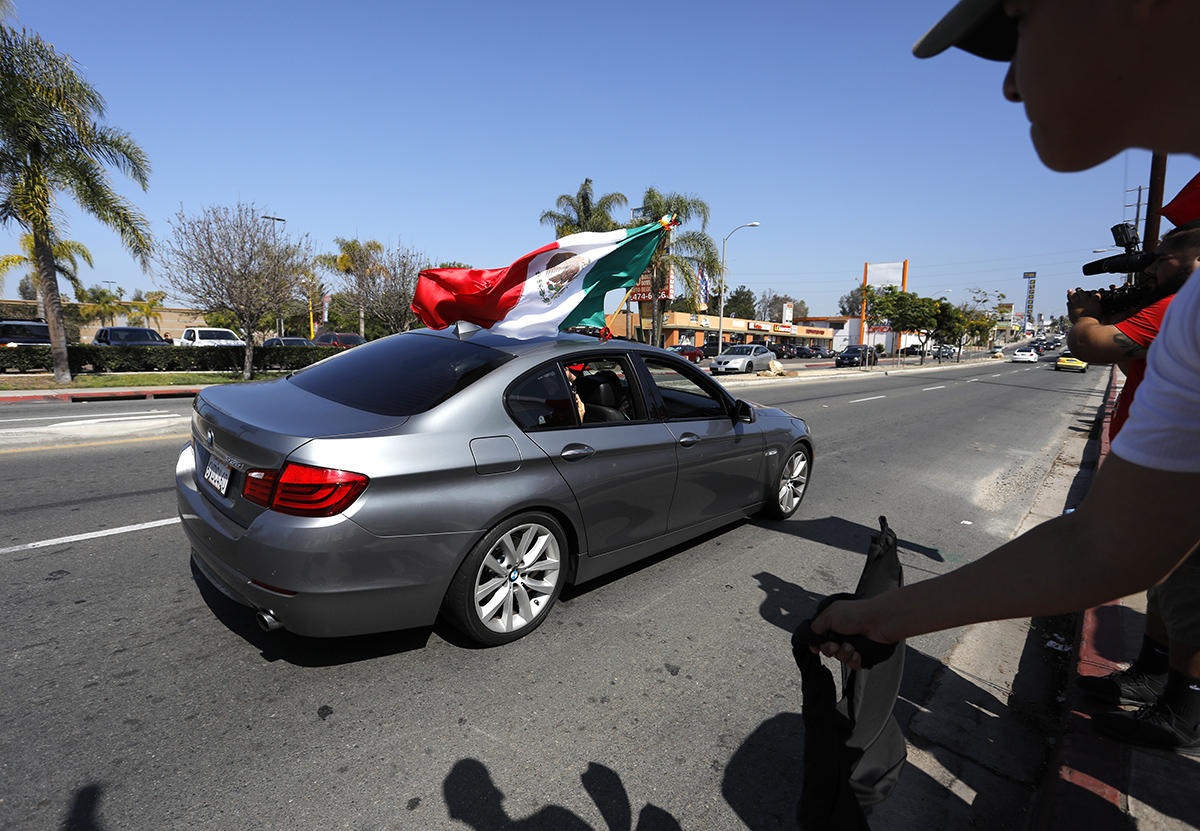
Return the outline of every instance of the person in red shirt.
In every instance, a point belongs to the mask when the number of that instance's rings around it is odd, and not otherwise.
[[[1114,323],[1103,323],[1098,294],[1077,288],[1067,294],[1068,316],[1073,325],[1067,341],[1072,354],[1089,363],[1118,365],[1127,377],[1110,425],[1110,439],[1116,437],[1128,416],[1130,407],[1145,373],[1147,352],[1161,325],[1164,313],[1177,292],[1192,274],[1197,262],[1195,243],[1180,242],[1196,236],[1187,232],[1198,224],[1188,223],[1176,228],[1166,235],[1157,250],[1155,259],[1146,271],[1153,290],[1166,296]],[[1127,669],[1105,676],[1081,676],[1078,687],[1094,697],[1112,705],[1153,705],[1162,695],[1167,685],[1170,649],[1180,650],[1182,643],[1172,643],[1168,626],[1159,607],[1156,591],[1149,591],[1142,647],[1136,659]]]

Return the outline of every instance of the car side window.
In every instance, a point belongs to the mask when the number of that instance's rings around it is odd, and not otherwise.
[[[578,422],[566,379],[557,364],[549,364],[519,380],[506,393],[506,405],[511,416],[524,431],[575,426]]]
[[[583,424],[611,424],[645,420],[645,414],[642,398],[635,384],[631,382],[631,373],[626,358],[618,356],[588,357],[585,362],[579,363],[569,360],[562,362],[564,373],[571,384],[577,397],[576,406],[582,413]]]
[[[724,400],[717,392],[672,363],[651,357],[646,357],[645,364],[664,404],[667,420],[689,420],[728,417]]]

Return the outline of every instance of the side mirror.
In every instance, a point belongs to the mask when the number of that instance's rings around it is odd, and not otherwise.
[[[753,423],[755,420],[755,415],[753,407],[747,402],[739,399],[734,402],[733,422]]]

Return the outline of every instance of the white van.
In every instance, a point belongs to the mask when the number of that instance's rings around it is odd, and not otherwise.
[[[245,342],[235,333],[231,330],[223,328],[191,327],[186,329],[181,337],[174,340],[175,346],[246,346]]]

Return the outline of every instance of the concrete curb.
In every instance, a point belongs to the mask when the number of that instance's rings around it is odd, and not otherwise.
[[[40,402],[45,401],[81,402],[99,400],[126,400],[193,397],[201,390],[210,385],[193,385],[185,386],[106,388],[73,390],[34,390],[0,391],[0,405]]]

